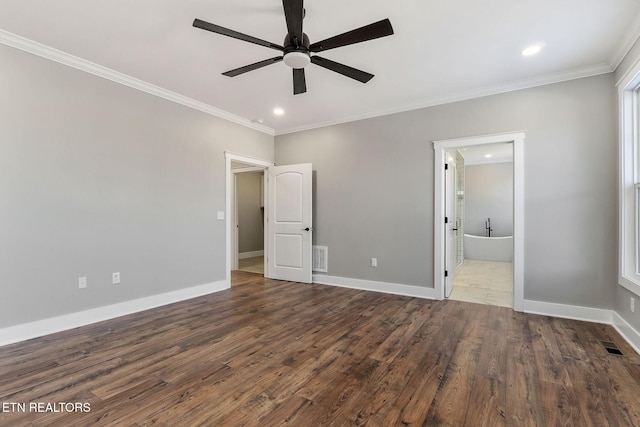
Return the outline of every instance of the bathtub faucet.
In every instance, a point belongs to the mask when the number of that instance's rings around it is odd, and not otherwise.
[[[493,231],[491,227],[491,220],[489,217],[486,222],[485,220],[485,228],[486,232],[485,233],[487,237],[491,237],[491,232]]]

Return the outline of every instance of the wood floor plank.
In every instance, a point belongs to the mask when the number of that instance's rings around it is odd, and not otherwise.
[[[148,357],[138,360],[133,363],[127,364],[115,369],[108,374],[95,379],[94,381],[87,381],[86,385],[94,395],[103,400],[118,394],[125,393],[130,389],[140,384],[147,382],[151,376],[155,375],[157,364],[167,361],[180,352],[179,347],[172,347],[168,349],[148,355]]]
[[[566,361],[562,357],[556,338],[551,327],[551,319],[545,316],[541,316],[537,319],[529,322],[531,330],[531,341],[534,354],[534,359],[538,369],[538,375],[541,381],[547,382],[551,382],[565,386],[571,386],[571,382],[565,365]]]
[[[638,384],[640,384],[640,366],[633,363],[629,363],[625,360],[617,356],[607,356],[602,362],[603,369],[607,374],[604,378],[607,384],[605,389],[608,394],[607,402],[611,403],[610,407],[615,407],[619,410],[611,410],[616,414],[627,420],[632,421],[636,425],[640,425],[640,408],[639,389]]]
[[[617,410],[617,408],[611,406],[612,402],[607,395],[608,393],[608,382],[603,380],[597,373],[598,369],[589,361],[581,360],[576,362],[575,366],[569,367],[569,374],[575,389],[581,397],[578,401],[581,411],[585,416],[585,426],[596,427],[603,426],[626,425],[630,424],[629,419]]]
[[[0,425],[104,426],[193,425],[240,426],[312,426],[329,425],[404,426],[636,426],[640,425],[640,358],[611,326],[518,313],[504,307],[492,307],[458,301],[435,301],[319,285],[312,285],[266,279],[253,273],[233,273],[234,286],[229,290],[0,348]],[[11,411],[4,403],[86,402],[92,410],[83,413]],[[623,356],[609,354],[603,342],[621,349]]]
[[[585,426],[586,422],[580,409],[573,387],[553,382],[541,381],[541,393],[543,397],[543,407],[545,414],[545,418],[547,425],[558,426]]]
[[[531,342],[515,340],[508,340],[507,373],[507,402],[506,407],[507,423],[516,426],[531,427],[546,426],[542,402],[542,392],[534,358]]]
[[[425,422],[428,425],[464,425],[465,416],[468,409],[465,403],[469,401],[475,376],[481,345],[477,343],[466,341],[459,341],[436,394]]]
[[[511,340],[530,341],[530,335],[529,324],[527,320],[530,316],[525,313],[513,311],[509,312],[510,317],[508,321],[507,334],[508,339]]]
[[[506,386],[504,382],[496,378],[481,376],[475,376],[469,397],[469,399],[475,403],[467,407],[464,421],[464,425],[482,427],[492,427],[507,426],[506,413]]]
[[[432,405],[435,396],[439,389],[441,382],[445,375],[451,355],[437,352],[426,352],[415,371],[421,373],[418,375],[413,375],[405,387],[398,396],[382,421],[377,420],[372,424],[381,426],[392,425],[422,426]]]
[[[272,426],[276,427],[284,425],[292,426],[292,420],[300,419],[304,419],[304,415],[308,412],[313,403],[313,402],[306,399],[295,396],[274,408],[274,410],[268,413],[257,422],[254,424],[261,426]]]
[[[507,375],[507,336],[502,331],[491,329],[487,329],[482,343],[482,348],[478,361],[476,374],[482,376],[495,379],[504,383]]]

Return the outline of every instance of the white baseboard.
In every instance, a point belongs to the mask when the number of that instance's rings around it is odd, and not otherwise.
[[[551,316],[555,317],[599,323],[612,324],[612,315],[613,311],[604,309],[591,308],[591,307],[576,306],[561,304],[529,300],[523,300],[523,311],[527,313]]]
[[[613,319],[612,324],[614,327],[620,334],[634,349],[640,355],[640,333],[634,328],[623,318],[617,313],[613,311]]]
[[[226,280],[211,283],[133,300],[56,317],[0,329],[0,346],[14,343],[114,318],[229,289],[230,285]],[[636,330],[615,311],[609,310],[528,300],[524,300],[524,312],[555,317],[599,323],[611,324],[632,347],[640,355],[640,333]],[[313,276],[313,283],[334,286],[436,300],[438,299],[435,289],[424,287],[340,277],[319,274]]]
[[[640,332],[637,331],[613,310],[602,309],[529,300],[523,300],[524,312],[534,314],[612,325],[629,344],[640,354]],[[423,287],[347,278],[318,274],[313,276],[313,283],[363,290],[438,300],[435,289]]]
[[[264,250],[258,250],[260,251],[255,251],[240,253],[238,255],[238,259],[243,259],[261,256],[264,256]]]
[[[165,293],[87,310],[0,329],[0,346],[27,340],[62,331],[150,309],[229,289],[230,285],[226,280],[211,283]]]
[[[407,285],[385,282],[373,281],[340,277],[321,274],[317,274],[313,276],[313,283],[342,287],[354,289],[408,296],[429,299],[438,299],[434,288]]]
[[[524,311],[528,313],[544,315],[561,318],[607,324],[612,325],[631,347],[640,355],[640,333],[636,330],[628,323],[616,312],[612,310],[599,309],[593,308],[567,305],[529,300],[524,300]]]

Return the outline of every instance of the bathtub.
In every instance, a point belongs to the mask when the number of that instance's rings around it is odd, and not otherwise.
[[[497,237],[493,237],[477,236],[468,234],[464,234],[464,259],[471,259],[486,260],[512,262],[513,258],[513,236]]]

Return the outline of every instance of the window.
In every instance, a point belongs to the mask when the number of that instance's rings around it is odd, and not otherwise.
[[[620,139],[619,219],[619,281],[621,285],[640,296],[640,63],[637,63],[623,78],[619,83],[620,113],[621,120]]]

